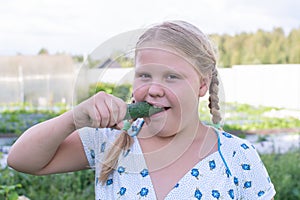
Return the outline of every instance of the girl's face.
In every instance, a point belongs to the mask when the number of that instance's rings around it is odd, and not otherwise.
[[[135,74],[133,88],[133,97],[137,102],[146,101],[151,104],[158,107],[163,107],[164,111],[147,118],[145,120],[152,135],[157,134],[166,138],[184,130],[188,125],[195,126],[199,119],[198,112],[198,105],[199,97],[205,95],[207,88],[205,83],[200,83],[200,75],[192,65],[184,58],[170,49],[154,48],[146,48],[137,50],[136,59]]]

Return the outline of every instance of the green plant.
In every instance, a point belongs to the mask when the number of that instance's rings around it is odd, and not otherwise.
[[[300,162],[300,154],[299,149],[296,151],[290,152],[283,154],[264,154],[260,156],[265,165],[267,169],[272,182],[274,185],[277,193],[276,194],[275,199],[279,199],[290,200],[300,199]]]
[[[0,195],[1,199],[8,200],[17,200],[19,196],[17,192],[16,193],[16,188],[21,188],[22,186],[21,184],[17,184],[15,185],[0,185]]]
[[[129,102],[131,99],[131,92],[132,94],[131,89],[132,91],[131,86],[130,84],[121,84],[123,85],[118,85],[113,88],[112,94],[122,99],[127,102]]]
[[[22,185],[22,187],[16,187],[9,192],[15,192],[20,195],[24,195],[30,199],[46,200],[50,199],[61,200],[83,200],[94,199],[94,170],[88,170],[69,173],[48,175],[46,176],[35,176],[17,172],[8,168],[0,169],[0,185],[5,187],[9,187],[15,185]],[[4,195],[0,196],[0,200],[4,199]]]
[[[21,187],[10,188],[10,192],[16,191],[20,195],[24,195],[31,199],[45,200],[49,199],[49,195],[51,195],[51,199],[60,200],[85,200],[94,199],[94,170],[88,170],[70,173],[42,176],[34,176],[17,172],[7,168],[4,169],[0,169],[0,186],[11,186],[20,184],[23,186]],[[285,154],[264,154],[260,155],[269,173],[271,180],[275,187],[277,193],[275,199],[293,200],[300,198],[300,153],[298,148],[298,151],[289,152]],[[0,199],[5,199],[3,193],[2,196],[0,194]]]
[[[64,112],[69,109],[69,106],[63,103],[59,103],[55,104],[52,108],[46,109],[40,109],[28,103],[15,103],[7,105],[1,105],[0,119],[0,133],[11,133],[19,135],[27,129],[32,126],[38,123],[54,117]]]
[[[131,95],[131,91],[132,89],[130,84],[115,85],[115,84],[110,83],[106,83],[98,82],[100,83],[91,84],[89,88],[89,96],[91,96],[95,94],[100,91],[103,91],[109,94],[113,94],[113,95],[118,97],[122,99],[127,102],[130,101]]]
[[[282,109],[280,108],[264,106],[254,106],[246,104],[230,103],[222,104],[223,110],[221,110],[221,113],[226,115],[223,115],[223,128],[225,131],[232,132],[248,133],[253,131],[257,132],[260,130],[278,129],[289,128],[299,129],[300,125],[300,119],[293,117],[288,116],[284,118],[274,117],[270,117],[264,114],[273,111],[281,111]],[[208,124],[212,123],[211,122],[211,116],[209,112],[208,103],[207,101],[200,101],[199,111],[200,119]]]

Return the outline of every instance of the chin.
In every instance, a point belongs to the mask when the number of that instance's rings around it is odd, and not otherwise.
[[[176,135],[178,129],[177,128],[174,123],[170,123],[164,120],[149,120],[148,123],[145,119],[145,121],[152,136],[167,137],[165,138],[170,137]]]

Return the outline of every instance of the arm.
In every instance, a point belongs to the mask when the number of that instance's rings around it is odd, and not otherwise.
[[[126,112],[126,103],[119,99],[110,95],[101,92],[75,107],[74,109],[54,118],[36,125],[24,132],[11,148],[7,161],[9,166],[19,171],[38,175],[74,171],[88,168],[88,162],[86,158],[80,138],[76,129],[87,126],[92,127],[111,127],[122,120]]]
[[[21,136],[11,148],[7,161],[9,166],[19,171],[32,174],[46,174],[58,172],[62,172],[82,169],[88,165],[79,137],[75,131],[75,127],[72,123],[72,112],[70,111],[62,115],[32,127],[22,134]]]

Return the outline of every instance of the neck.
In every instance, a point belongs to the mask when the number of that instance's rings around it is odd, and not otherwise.
[[[214,141],[213,138],[215,134],[211,134],[211,129],[200,122],[202,121],[197,121],[199,122],[193,124],[193,126],[188,126],[181,131],[173,135],[168,137],[154,136],[147,138],[139,138],[139,142],[141,146],[143,152],[147,160],[151,160],[150,166],[149,166],[153,171],[172,165],[172,163],[179,159],[187,152],[192,152],[196,153],[200,157],[205,157],[209,152]],[[143,129],[147,130],[147,125]]]
[[[145,123],[138,136],[138,138],[140,142],[150,144],[146,146],[150,146],[149,151],[153,152],[159,149],[165,149],[171,147],[175,147],[178,151],[182,150],[187,147],[191,144],[196,142],[200,144],[201,143],[206,139],[209,134],[209,128],[203,124],[200,120],[195,121],[195,122],[189,124],[178,131],[168,136],[157,134],[151,134],[151,131],[149,131],[149,128],[146,123]]]

